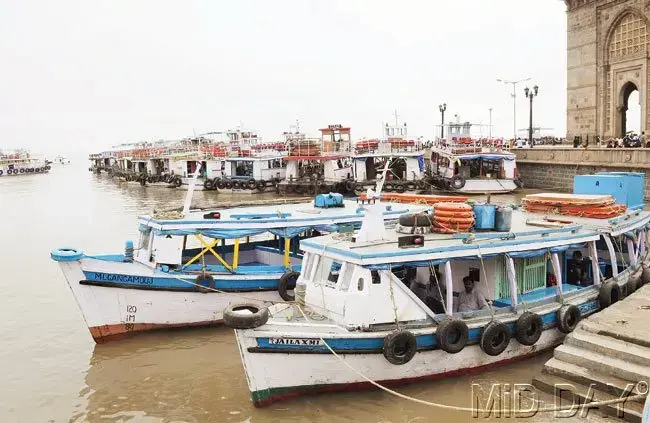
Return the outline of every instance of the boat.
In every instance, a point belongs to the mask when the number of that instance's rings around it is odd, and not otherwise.
[[[0,176],[10,176],[27,175],[35,173],[37,174],[41,173],[43,174],[48,173],[51,169],[51,165],[43,158],[32,155],[28,150],[22,150],[4,151],[0,150]]]
[[[445,138],[436,140],[431,148],[431,155],[430,160],[433,184],[437,188],[467,194],[506,193],[511,192],[524,185],[517,172],[515,154],[505,150],[502,139],[482,138],[472,138],[471,132],[473,124],[467,122],[461,123],[458,117],[456,122],[449,122]]]
[[[396,116],[395,124],[384,124],[382,139],[361,140],[356,142],[354,146],[355,153],[353,163],[355,184],[353,190],[358,193],[362,193],[369,187],[374,187],[378,176],[383,168],[386,161],[390,159],[391,165],[383,190],[388,193],[393,192],[402,193],[409,191],[425,190],[430,186],[430,182],[425,175],[424,147],[421,141],[409,139],[406,123],[400,124]]]
[[[288,141],[288,155],[283,159],[286,163],[286,178],[277,185],[278,193],[314,194],[318,192],[353,192],[355,187],[354,175],[351,158],[352,154],[351,143],[351,128],[345,127],[340,124],[332,124],[319,130],[321,134],[320,140],[308,138],[302,134],[295,134]]]
[[[216,325],[222,323],[222,310],[231,303],[247,298],[258,303],[293,299],[292,289],[302,263],[302,253],[298,245],[299,240],[325,233],[352,231],[363,220],[364,210],[355,200],[344,200],[338,193],[320,194],[313,202],[292,204],[271,204],[243,207],[191,210],[189,206],[194,185],[188,191],[183,212],[163,212],[139,217],[139,241],[135,244],[128,240],[123,254],[88,255],[76,248],[60,248],[51,252],[51,258],[58,262],[94,339],[98,343],[139,332],[163,328]],[[402,213],[427,210],[427,205],[394,205],[386,204],[382,213],[381,224],[395,222]]]
[[[225,324],[234,328],[245,374],[255,407],[309,393],[349,390],[453,377],[480,371],[528,357],[558,345],[583,318],[615,302],[650,280],[650,212],[629,209],[610,219],[530,213],[520,209],[492,210],[492,224],[486,216],[494,205],[474,204],[468,223],[467,204],[448,203],[435,205],[433,214],[404,215],[393,229],[376,230],[375,215],[369,208],[358,234],[343,239],[330,235],[302,240],[303,266],[296,287],[295,304],[276,304],[263,308],[247,303],[230,305],[224,312]],[[445,231],[453,224],[475,226],[472,232],[464,229]],[[375,197],[375,205],[380,211],[383,203]],[[475,305],[467,308],[467,299],[474,299]]]

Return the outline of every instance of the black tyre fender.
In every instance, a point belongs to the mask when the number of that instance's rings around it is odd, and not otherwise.
[[[35,171],[38,173],[40,173],[41,169],[40,171],[40,168],[36,168]],[[14,173],[17,173],[16,169],[15,171],[14,169]]]
[[[49,171],[50,169],[51,171],[51,166],[49,165],[48,164],[45,168],[45,170]]]
[[[406,189],[405,185],[400,183],[396,183],[395,186],[395,191],[398,193],[403,193],[407,190]]]
[[[25,173],[25,169],[24,168],[20,168],[19,171],[21,173]]]
[[[611,281],[611,280],[601,285],[598,297],[600,304],[601,309],[609,306],[615,303],[622,298],[621,293],[622,295],[621,288],[615,281]]]
[[[345,189],[349,192],[353,192],[355,188],[356,183],[352,180],[346,180],[345,183]]]
[[[0,176],[4,175],[3,174],[3,170],[1,168],[0,170]]]
[[[465,186],[466,182],[466,181],[463,177],[459,175],[454,175],[450,180],[450,184],[453,189],[461,189]]]
[[[243,184],[239,181],[236,180],[232,182],[232,189],[239,189],[243,188],[242,185]]]
[[[258,327],[263,325],[269,320],[269,313],[266,307],[263,308],[258,305],[250,303],[244,304],[231,304],[223,311],[223,318],[224,324],[228,327],[236,329],[249,329]],[[242,311],[247,311],[250,313],[242,313]]]
[[[296,271],[286,271],[281,277],[278,284],[278,292],[281,298],[285,301],[294,301],[296,296],[288,291],[295,289],[296,283],[300,273]]]
[[[394,184],[391,182],[386,182],[383,187],[383,190],[386,192],[390,192],[394,191]]]
[[[251,190],[255,189],[256,187],[257,182],[253,179],[249,180],[250,181],[245,182],[245,187]],[[244,183],[242,181],[242,188],[244,187]]]
[[[644,267],[642,273],[641,281],[640,285],[643,285],[650,282],[650,267]]]
[[[154,178],[152,176],[148,176],[146,179],[146,182],[151,183],[155,182]]]
[[[631,274],[626,285],[626,295],[629,295],[636,291],[640,285],[641,281],[642,274],[642,270],[640,269]]]
[[[233,187],[233,182],[231,181],[225,181],[224,183],[224,187],[227,189],[232,189]]]
[[[397,330],[390,333],[384,338],[383,349],[383,355],[391,364],[398,365],[402,365],[408,363],[415,355],[417,351],[417,340],[415,336],[412,332],[404,330]]]
[[[308,195],[313,195],[317,192],[316,187],[314,184],[310,184],[306,186],[306,190],[305,190]]]
[[[176,188],[180,187],[182,185],[182,181],[180,177],[179,176],[175,176],[177,177],[173,178],[172,183]]]
[[[262,180],[256,182],[256,189],[259,191],[264,191],[266,188],[266,182]]]
[[[581,318],[581,313],[579,309],[576,305],[570,304],[565,304],[557,311],[558,329],[563,333],[567,334],[571,332],[575,329]]]
[[[436,332],[436,337],[437,343],[440,348],[448,353],[454,354],[459,352],[467,345],[469,333],[467,325],[462,320],[456,319],[445,319],[438,326]]]
[[[543,329],[543,322],[541,317],[537,314],[527,311],[520,316],[515,323],[515,329],[514,331],[515,337],[520,344],[528,346],[534,345],[540,339]]]
[[[146,184],[146,178],[142,177],[141,177],[139,181],[141,186],[145,186]]]
[[[421,227],[424,226],[432,226],[432,218],[427,214],[404,214],[399,216],[399,224],[402,226],[410,226],[408,227],[417,226]]]
[[[405,183],[406,187],[409,190],[416,190],[417,188],[417,184],[415,182],[411,181]]]
[[[510,335],[508,327],[502,322],[493,320],[484,327],[481,334],[480,343],[481,349],[487,354],[491,356],[497,356],[503,352],[508,346],[510,339]]]
[[[216,185],[218,189],[224,189],[225,185],[225,182],[223,180],[219,179],[218,181],[217,179]]]
[[[196,287],[199,292],[207,293],[212,291],[215,287],[214,279],[211,275],[202,273],[202,274],[198,275],[194,282],[197,286]]]
[[[203,185],[204,189],[209,190],[213,189],[214,183],[214,181],[208,178],[206,178]]]
[[[294,188],[294,192],[298,194],[302,194],[304,191],[304,187],[301,185],[295,185]]]

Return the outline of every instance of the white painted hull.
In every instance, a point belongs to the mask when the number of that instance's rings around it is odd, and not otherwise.
[[[496,193],[508,193],[517,189],[517,187],[513,180],[505,179],[468,179],[462,189],[455,190],[462,193],[471,194]]]
[[[309,354],[283,353],[263,353],[249,352],[247,348],[257,346],[254,338],[248,336],[253,331],[243,330],[235,330],[250,391],[255,405],[262,406],[310,392],[357,389],[370,386],[366,380],[348,368],[341,359],[370,379],[386,384],[393,384],[447,377],[489,369],[499,363],[504,364],[510,361],[527,357],[558,345],[565,336],[557,329],[544,330],[539,341],[533,346],[524,346],[512,339],[507,349],[496,357],[485,354],[477,344],[468,346],[456,354],[449,354],[439,349],[417,352],[410,362],[402,365],[394,365],[388,362],[381,353],[361,354],[339,354],[340,359],[330,353]]]
[[[66,279],[94,339],[99,343],[124,336],[130,333],[166,328],[215,325],[222,323],[222,312],[230,303],[277,301],[282,301],[277,291],[264,291],[226,294],[220,293],[183,292],[164,290],[151,290],[101,286],[80,284],[86,277],[83,271],[90,271],[151,277],[158,277],[165,274],[136,263],[107,262],[85,258],[79,261],[63,261],[59,262]]]

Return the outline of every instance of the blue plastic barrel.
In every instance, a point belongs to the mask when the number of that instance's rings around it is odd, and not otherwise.
[[[488,204],[476,204],[473,206],[473,210],[475,218],[475,228],[480,230],[482,229],[487,230],[494,229],[495,225],[496,205]]]

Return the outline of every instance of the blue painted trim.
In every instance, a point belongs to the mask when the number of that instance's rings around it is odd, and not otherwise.
[[[99,272],[83,271],[87,281],[99,282],[105,285],[109,285],[113,284],[117,287],[126,287],[156,289],[184,289],[193,288],[193,285],[184,282],[176,278],[166,277],[160,277],[138,276],[123,274],[115,274]],[[252,280],[238,279],[236,274],[227,279],[223,279],[218,276],[214,277],[215,288],[221,290],[253,291],[262,290],[277,289],[279,278],[275,275],[267,272],[260,277]],[[197,276],[195,275],[179,274],[178,276],[187,281],[194,282]]]
[[[86,258],[104,261],[115,262],[125,262],[125,256],[122,254],[105,254],[103,255],[85,255],[84,257]]]
[[[350,250],[341,249],[331,246],[316,243],[310,239],[302,242],[303,247],[310,247],[316,249],[323,249],[329,252],[334,252],[349,257],[357,259],[383,258],[388,257],[409,256],[427,254],[431,254],[454,251],[464,251],[477,250],[477,244],[461,244],[447,247],[427,249],[423,247],[416,250],[411,249],[390,251],[381,253],[370,253],[366,254],[356,253]],[[501,242],[488,245],[478,246],[485,250],[500,247],[519,245],[537,244],[543,242],[567,241],[583,237],[599,235],[597,232],[588,232],[579,235],[559,237],[544,239],[514,240],[508,240]]]
[[[59,248],[51,251],[50,255],[51,255],[52,260],[65,262],[70,261],[77,261],[81,259],[84,255],[82,251],[77,249],[64,247],[65,248]]]
[[[353,352],[357,350],[362,351],[372,351],[381,352],[383,347],[384,337],[370,338],[357,338],[352,336],[349,338],[323,338],[332,349],[342,351]],[[268,350],[279,349],[290,349],[298,352],[303,351],[328,350],[325,345],[285,345],[269,344],[269,337],[257,337],[257,347]],[[418,349],[438,349],[435,333],[416,336],[417,345]],[[578,305],[583,317],[598,310],[600,303],[596,300],[592,300]],[[545,330],[554,328],[557,324],[557,312],[550,312],[541,316]],[[474,328],[469,330],[468,343],[479,343],[483,328]],[[513,337],[515,322],[506,323]],[[512,318],[513,314],[507,314],[502,316],[508,318]],[[291,334],[288,332],[283,334],[291,338]]]
[[[293,214],[289,213],[251,213],[247,214],[234,214],[230,215],[231,218],[238,219],[259,219],[275,217],[279,217],[284,218],[289,217]]]

